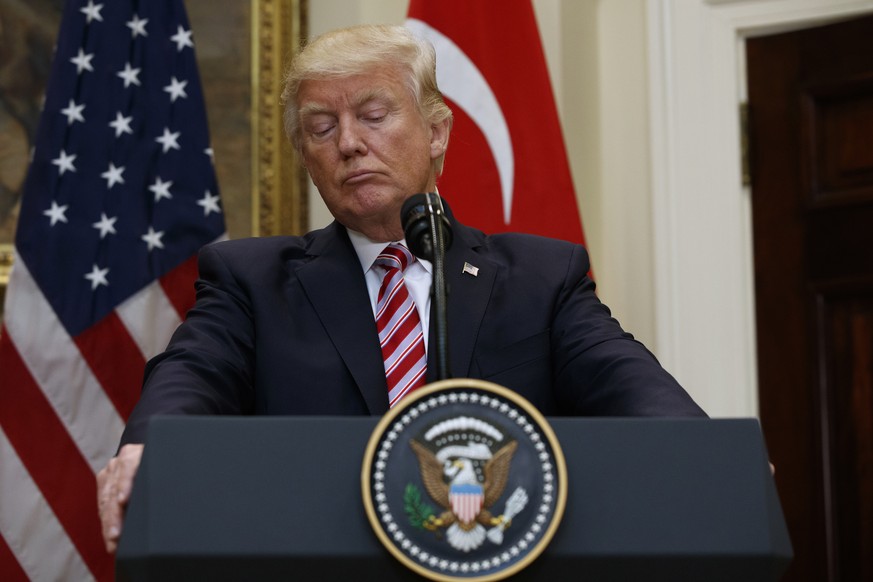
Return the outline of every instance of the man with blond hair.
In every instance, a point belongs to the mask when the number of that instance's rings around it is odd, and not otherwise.
[[[122,516],[143,449],[147,420],[157,414],[381,415],[389,409],[390,382],[378,325],[384,280],[389,272],[379,261],[392,248],[407,256],[398,287],[409,299],[413,345],[422,350],[420,373],[404,389],[413,389],[423,383],[430,315],[431,263],[409,258],[400,217],[401,204],[414,193],[435,192],[448,146],[453,117],[436,86],[434,49],[401,26],[361,26],[330,32],[314,40],[294,59],[285,83],[286,130],[335,222],[309,234],[222,242],[205,247],[200,254],[196,304],[163,353],[148,363],[142,396],[129,421],[119,453],[98,476],[98,497],[107,549],[114,552],[121,529]],[[450,214],[455,241],[446,256],[446,280],[451,289],[447,311],[451,348],[450,375],[488,380],[518,392],[546,415],[700,416],[704,413],[643,345],[624,332],[595,294],[586,249],[567,242],[520,234],[488,235],[458,223]]]

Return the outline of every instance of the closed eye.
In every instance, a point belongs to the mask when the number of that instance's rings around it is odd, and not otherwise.
[[[321,127],[310,130],[310,134],[317,138],[325,137],[333,128],[333,126],[329,126],[324,128]]]
[[[386,119],[388,115],[388,110],[383,107],[379,107],[379,108],[368,110],[361,115],[361,119],[369,123],[379,123]]]
[[[333,115],[319,114],[315,114],[304,117],[303,126],[306,133],[316,138],[320,138],[326,136],[336,125],[336,119]]]

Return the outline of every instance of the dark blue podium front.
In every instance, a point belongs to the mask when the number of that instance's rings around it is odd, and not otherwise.
[[[124,526],[116,563],[118,580],[335,580],[419,580],[379,544],[367,519],[361,496],[361,468],[365,447],[378,419],[366,417],[166,417],[153,420]],[[766,581],[778,580],[793,554],[769,466],[760,428],[756,419],[613,419],[549,418],[566,458],[569,487],[566,510],[557,534],[543,554],[512,580]]]

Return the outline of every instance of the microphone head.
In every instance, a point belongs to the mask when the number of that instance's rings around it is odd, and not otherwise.
[[[430,231],[430,225],[427,214],[427,198],[425,194],[414,194],[405,201],[401,209],[401,220],[407,244],[414,255],[431,261],[433,252]]]
[[[437,194],[423,194],[419,193],[411,196],[405,201],[401,209],[401,220],[406,240],[411,252],[417,257],[434,262],[434,245],[431,227],[432,219],[441,228],[444,250],[450,247],[452,240],[452,229],[447,216],[443,213],[441,200]]]
[[[405,200],[401,208],[401,222],[405,232],[412,222],[426,217],[427,195],[422,193],[418,193],[411,196]]]

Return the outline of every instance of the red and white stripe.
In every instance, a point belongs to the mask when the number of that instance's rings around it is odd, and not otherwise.
[[[389,406],[393,406],[407,393],[424,384],[426,372],[426,356],[422,326],[414,302],[407,289],[403,277],[403,270],[415,259],[404,246],[391,244],[376,258],[376,264],[386,269],[378,297],[376,311],[376,323],[384,359],[389,400]]]
[[[193,302],[196,256],[119,305],[114,312],[75,338],[67,332],[31,276],[27,266],[16,253],[6,297],[4,326],[0,340],[0,535],[0,580],[112,580],[114,560],[104,551],[97,512],[95,475],[114,454],[125,423],[139,395],[145,362],[163,348]]]
[[[453,513],[457,516],[459,520],[463,525],[467,525],[474,521],[481,511],[484,501],[484,496],[479,486],[475,492],[469,491],[458,491],[452,490],[450,497],[450,501]]]

